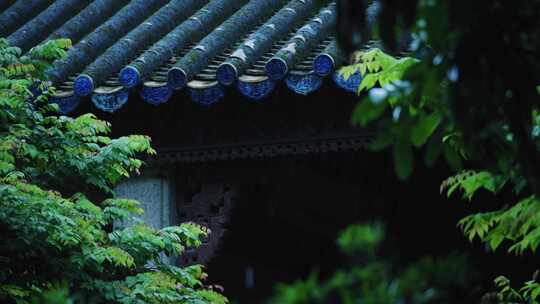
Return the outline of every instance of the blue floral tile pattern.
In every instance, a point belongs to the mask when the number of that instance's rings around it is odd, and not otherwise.
[[[79,97],[75,95],[71,95],[73,96],[65,97],[54,97],[49,100],[49,103],[53,103],[58,105],[60,114],[64,114],[62,115],[68,114],[75,110],[79,105],[81,101],[80,97]]]
[[[168,101],[171,98],[173,91],[168,85],[165,84],[161,86],[145,86],[141,89],[140,94],[144,101],[150,104],[157,106]]]
[[[323,78],[319,76],[312,72],[307,74],[296,74],[290,73],[287,77],[285,81],[288,88],[298,94],[304,95],[308,95],[312,93],[320,88],[323,82]]]
[[[221,100],[224,96],[224,89],[221,85],[217,84],[213,86],[206,88],[191,88],[188,90],[191,97],[194,102],[201,105],[206,106],[210,106],[216,103]]]
[[[126,89],[122,89],[118,91],[111,93],[95,93],[90,97],[94,105],[101,110],[111,113],[115,112],[126,104],[128,100],[129,93]]]
[[[265,80],[256,82],[238,81],[237,87],[241,94],[254,101],[260,101],[264,99],[269,96],[276,86],[276,82],[269,78]]]

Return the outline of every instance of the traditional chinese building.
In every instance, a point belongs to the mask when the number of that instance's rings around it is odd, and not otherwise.
[[[210,269],[236,276],[243,286],[249,288],[261,281],[287,280],[287,269],[278,270],[287,259],[291,275],[296,271],[305,271],[336,252],[326,249],[332,246],[337,231],[358,218],[380,200],[385,190],[377,177],[393,172],[391,166],[380,165],[377,172],[372,172],[374,163],[383,161],[364,150],[370,133],[350,127],[350,117],[358,100],[354,93],[361,80],[360,74],[345,78],[335,71],[345,60],[335,42],[336,4],[331,1],[309,0],[52,0],[4,0],[0,5],[0,35],[25,52],[49,39],[70,38],[73,44],[65,59],[55,62],[48,75],[57,92],[50,102],[57,103],[63,114],[74,115],[91,112],[113,123],[113,135],[142,134],[150,135],[158,153],[141,176],[132,178],[118,187],[118,195],[140,200],[146,212],[144,220],[158,228],[189,220],[207,225],[213,232],[205,247],[183,258],[182,263],[195,261],[210,263]],[[248,247],[255,236],[272,237],[286,233],[282,244],[267,243],[277,264],[263,264],[254,256],[243,256],[230,248],[243,242]],[[232,245],[227,245],[226,231],[231,229],[245,233],[230,237]],[[274,251],[270,247],[295,249]]]
[[[450,174],[448,168],[438,163],[436,169],[415,168],[415,177],[406,183],[396,183],[389,152],[371,153],[364,148],[371,138],[370,131],[351,127],[350,118],[358,101],[355,92],[362,78],[358,73],[346,78],[335,72],[346,60],[337,46],[335,28],[339,13],[334,2],[325,0],[0,0],[0,35],[25,52],[49,39],[68,38],[74,43],[64,59],[56,62],[47,75],[58,92],[49,102],[58,104],[62,114],[75,115],[91,112],[113,123],[113,136],[143,134],[151,136],[158,155],[150,160],[142,175],[129,179],[117,188],[118,195],[140,200],[146,212],[143,219],[156,228],[191,220],[208,226],[213,232],[203,247],[196,251],[192,250],[177,263],[201,262],[206,264],[213,283],[225,285],[225,294],[242,303],[259,303],[269,295],[276,282],[296,280],[318,266],[321,276],[334,271],[341,259],[334,245],[337,232],[352,222],[384,217],[393,245],[386,249],[406,262],[426,254],[445,253],[465,244],[461,233],[454,228],[456,221],[465,215],[464,207],[458,203],[443,205],[438,189],[440,182]],[[489,263],[516,268],[515,264],[482,255],[476,260],[484,262],[486,272],[492,271]],[[368,24],[378,9],[375,1],[368,11]],[[359,1],[341,1],[353,9]],[[353,38],[355,46],[361,38],[345,33]],[[359,23],[352,22],[352,27],[359,31]]]

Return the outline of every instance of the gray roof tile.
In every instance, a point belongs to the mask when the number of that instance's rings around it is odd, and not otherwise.
[[[287,72],[279,78],[284,78],[287,86],[299,94],[309,94],[320,86],[323,77],[330,74],[340,62],[340,54],[332,40],[335,17],[333,2],[329,0],[322,7],[320,0],[79,0],[4,0],[0,6],[0,36],[8,37],[9,42],[25,51],[47,39],[70,38],[74,45],[68,52],[67,58],[56,61],[49,73],[50,79],[59,90],[55,100],[65,113],[72,110],[81,102],[81,96],[90,95],[93,104],[104,111],[113,112],[125,104],[132,89],[138,90],[144,100],[156,105],[167,101],[176,89],[185,87],[194,101],[204,105],[212,105],[224,96],[224,85],[234,85],[245,96],[254,100],[261,100],[273,91],[277,81],[264,70],[270,60],[279,58],[287,64]],[[322,56],[314,72],[313,62],[317,54]],[[228,72],[222,67],[233,67]]]

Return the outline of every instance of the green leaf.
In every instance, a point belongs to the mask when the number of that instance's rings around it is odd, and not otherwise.
[[[426,151],[424,156],[424,160],[426,164],[428,167],[432,167],[435,163],[436,161],[439,157],[442,151],[442,142],[440,138],[438,137],[434,138],[432,137],[428,142]]]
[[[357,64],[355,65],[345,66],[339,69],[338,74],[342,76],[344,80],[347,80],[353,75],[359,71],[361,71],[362,76],[365,72],[366,71],[361,69],[364,68],[363,65]]]
[[[398,177],[403,180],[408,178],[412,173],[414,160],[413,159],[413,151],[411,146],[406,142],[400,139],[395,145],[393,150],[395,170]]]
[[[454,148],[448,144],[444,144],[443,147],[443,154],[447,162],[453,170],[458,171],[462,170],[462,160],[458,152],[454,150]]]
[[[64,57],[72,42],[66,39],[48,41],[33,48],[22,57],[20,48],[10,47],[6,39],[0,38],[0,187],[0,224],[11,235],[0,238],[2,245],[6,243],[11,254],[0,257],[2,279],[7,275],[10,285],[0,284],[0,303],[70,303],[74,291],[78,300],[102,303],[227,303],[227,299],[215,291],[210,291],[204,280],[206,276],[201,267],[178,267],[181,276],[171,275],[171,265],[163,265],[162,257],[182,254],[186,248],[200,246],[210,230],[195,224],[186,224],[157,231],[132,216],[143,213],[137,201],[122,199],[102,200],[107,193],[114,197],[114,186],[120,179],[138,171],[143,164],[137,157],[141,154],[155,154],[148,136],[135,135],[111,139],[107,136],[111,130],[111,125],[92,114],[85,114],[75,118],[57,115],[58,105],[48,105],[48,99],[55,91],[44,76],[54,60]],[[53,291],[58,280],[78,288],[65,288],[63,294]],[[123,228],[114,224],[124,219],[129,219],[129,227]],[[54,269],[54,276],[39,269]],[[41,91],[38,96],[31,92]]]
[[[210,303],[217,304],[227,304],[228,302],[226,298],[219,294],[213,291],[207,290],[199,290],[201,291],[197,291],[197,294]]]
[[[352,125],[358,125],[365,126],[372,121],[378,118],[383,114],[385,109],[386,109],[387,103],[383,102],[376,104],[372,102],[367,98],[366,98],[356,106],[352,116]]]
[[[510,282],[509,279],[502,275],[495,278],[494,283],[495,283],[497,287],[501,287],[509,285]]]
[[[418,147],[424,145],[425,143],[437,128],[439,126],[441,119],[439,115],[435,114],[425,116],[424,115],[420,117],[417,123],[413,125],[411,132],[411,141],[414,146]]]
[[[492,250],[494,251],[497,249],[504,239],[504,236],[501,234],[493,234],[490,238],[490,239],[489,243]]]
[[[540,294],[540,286],[537,285],[532,291],[531,294],[531,298],[534,300],[536,300]],[[539,86],[539,90],[540,92],[540,88]]]
[[[377,83],[379,77],[379,73],[372,73],[374,74],[369,74],[365,75],[361,82],[359,88],[358,86],[357,94],[359,94],[365,91],[367,91],[374,87]]]
[[[377,135],[372,143],[371,143],[369,147],[374,151],[380,151],[391,145],[393,142],[393,138],[391,133],[389,132],[382,132],[378,134]]]

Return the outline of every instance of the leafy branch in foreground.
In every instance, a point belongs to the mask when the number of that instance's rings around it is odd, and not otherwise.
[[[62,57],[71,43],[67,40],[50,41],[32,50],[22,57],[19,48],[10,47],[4,39],[0,39],[0,232],[0,303],[28,303],[32,302],[55,303],[85,302],[102,303],[227,303],[227,299],[203,285],[206,277],[202,266],[177,267],[167,262],[167,258],[181,255],[187,247],[198,247],[210,231],[193,223],[156,230],[133,218],[143,212],[137,201],[114,198],[114,187],[120,180],[138,172],[144,163],[136,157],[141,154],[155,154],[148,137],[136,135],[112,139],[108,137],[110,125],[90,114],[74,118],[57,115],[57,106],[46,101],[55,90],[42,78],[51,61]],[[135,223],[123,228],[114,225],[122,220]],[[94,203],[88,197],[97,197],[109,197]]]
[[[510,253],[522,254],[528,251],[535,253],[540,243],[540,201],[535,191],[534,182],[524,169],[528,165],[518,161],[521,148],[509,123],[503,119],[490,122],[489,128],[472,135],[465,125],[457,119],[450,105],[451,87],[456,71],[449,69],[442,64],[443,58],[435,57],[428,61],[424,58],[418,59],[406,57],[398,59],[388,55],[377,49],[357,53],[357,64],[344,68],[340,71],[345,77],[359,71],[365,75],[358,89],[359,94],[367,92],[353,113],[352,122],[363,126],[374,124],[378,132],[372,148],[376,150],[392,146],[396,173],[402,179],[409,177],[413,170],[414,148],[422,149],[426,165],[432,165],[441,154],[452,168],[459,172],[442,183],[441,192],[446,190],[448,197],[460,189],[464,199],[471,200],[481,189],[496,194],[504,188],[513,190],[517,200],[498,210],[473,214],[461,220],[458,225],[471,241],[477,237],[495,250],[504,242],[508,243]],[[527,127],[538,152],[540,148],[540,114],[538,104],[530,113],[530,123]],[[481,139],[469,139],[474,136],[489,137],[490,158],[482,158],[486,147],[478,147],[474,143]],[[522,298],[531,300],[534,292],[524,293],[527,289],[522,289]],[[479,170],[462,170],[464,163],[480,168]],[[529,288],[536,285],[528,283]]]
[[[449,195],[459,190],[463,192],[463,198],[471,200],[480,192],[515,194],[504,207],[472,215],[460,221],[460,226],[471,240],[479,238],[494,250],[506,245],[511,253],[535,252],[540,239],[540,223],[537,217],[540,192],[540,59],[537,55],[540,48],[540,1],[473,1],[425,0],[403,1],[379,0],[381,10],[373,34],[390,50],[395,52],[398,38],[402,33],[410,33],[411,43],[407,54],[400,59],[389,56],[376,49],[358,53],[356,65],[343,69],[341,73],[363,72],[364,78],[359,88],[360,93],[366,92],[351,118],[354,124],[374,126],[378,134],[372,147],[376,149],[391,148],[394,153],[394,162],[397,175],[403,179],[410,177],[413,170],[413,151],[418,148],[423,154],[425,163],[430,166],[442,155],[457,174],[443,183],[442,188]],[[360,9],[341,12],[346,22],[356,17],[361,25],[365,19],[365,5],[359,4]],[[537,294],[526,290],[537,290],[529,281],[523,289],[516,291],[520,296],[519,302],[534,302]],[[354,39],[360,44],[366,44],[368,35],[353,35],[341,33],[338,37],[349,47]],[[513,301],[498,294],[496,301]]]
[[[510,280],[506,277],[502,276],[497,277],[494,281],[495,285],[499,288],[499,292],[492,294],[488,294],[483,298],[483,302],[490,303],[525,303],[536,304],[540,303],[537,299],[539,299],[540,293],[540,285],[537,281],[536,276],[539,274],[536,272],[532,280],[525,282],[524,286],[518,290],[514,289],[510,284]]]
[[[489,244],[492,250],[496,250],[503,241],[506,240],[513,244],[508,249],[510,253],[522,254],[529,250],[534,253],[540,243],[540,200],[534,195],[522,199],[504,208],[496,211],[473,214],[462,219],[458,225],[469,238],[471,241],[476,237]],[[464,198],[471,199],[476,192],[482,189],[495,193],[505,184],[502,176],[494,176],[485,171],[479,172],[471,172],[460,174],[450,178],[444,182],[442,188],[448,188],[447,193],[449,197],[456,189],[462,189]]]
[[[403,179],[408,178],[413,170],[413,148],[418,148],[427,144],[426,163],[433,164],[441,152],[442,145],[445,155],[457,168],[461,166],[458,156],[452,146],[452,140],[448,140],[446,144],[441,145],[442,137],[451,135],[453,129],[451,125],[441,127],[443,119],[447,113],[440,105],[432,100],[436,92],[431,92],[419,100],[403,97],[412,93],[411,83],[402,80],[409,69],[419,64],[419,60],[409,57],[398,59],[386,54],[378,49],[357,53],[356,57],[357,63],[339,70],[345,78],[359,71],[364,77],[358,89],[358,94],[369,93],[358,105],[352,114],[352,123],[357,125],[366,126],[371,123],[376,123],[378,132],[377,136],[371,147],[375,150],[381,150],[393,144],[396,174]]]
[[[270,303],[290,304],[313,303],[371,303],[375,304],[406,303],[456,303],[466,301],[472,295],[471,286],[474,280],[470,272],[466,258],[459,255],[451,254],[445,257],[426,257],[408,265],[403,269],[399,269],[388,259],[381,256],[379,248],[384,238],[384,228],[379,224],[371,225],[352,225],[339,235],[338,244],[341,250],[349,255],[354,262],[345,269],[340,270],[335,273],[326,281],[320,281],[316,273],[312,273],[308,278],[289,285],[281,284],[277,286],[276,294]]]

